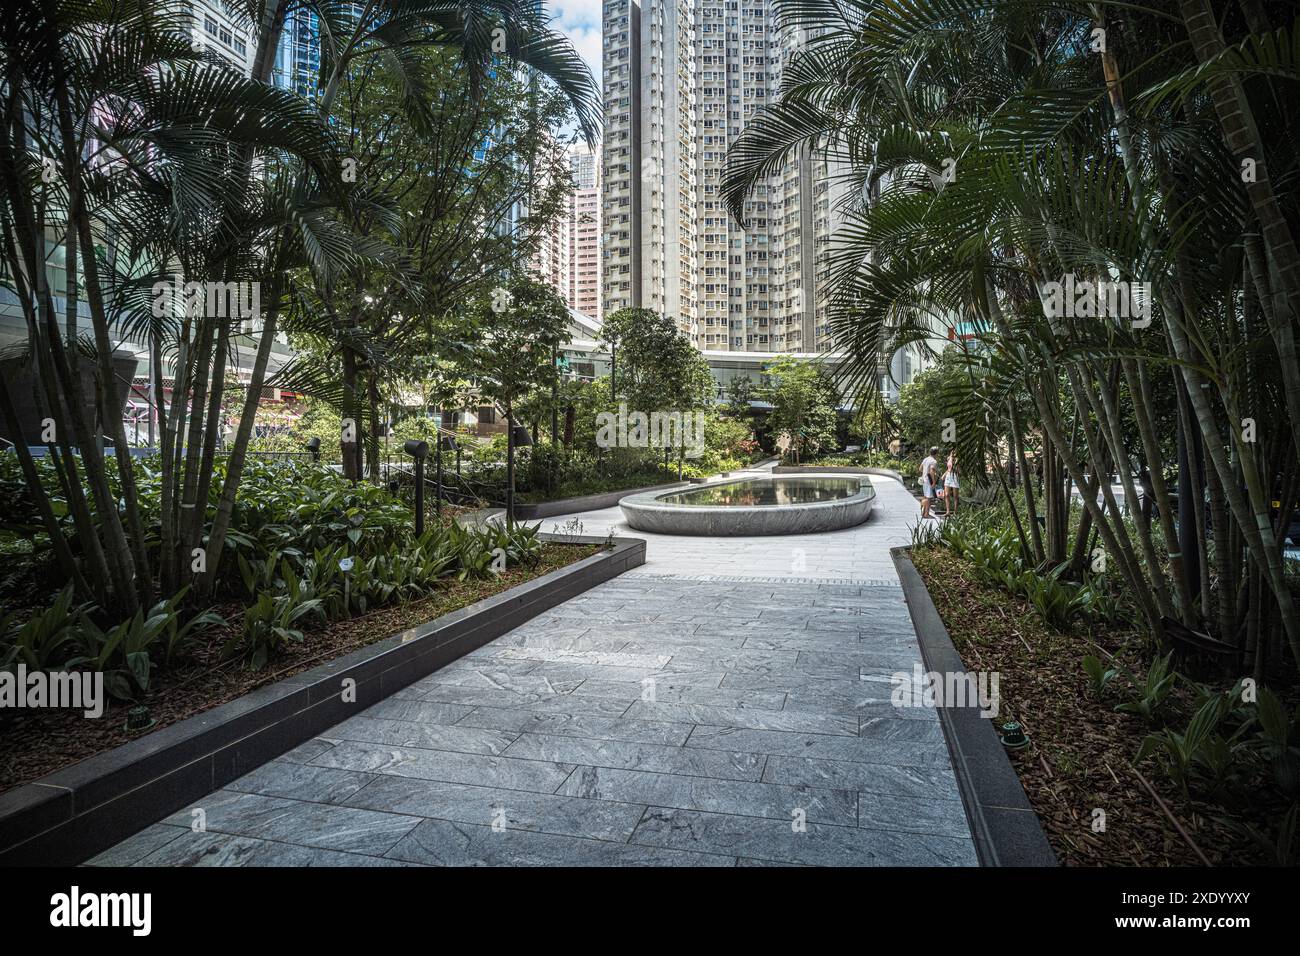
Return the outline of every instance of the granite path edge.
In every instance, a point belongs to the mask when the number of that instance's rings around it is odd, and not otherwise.
[[[630,495],[653,492],[661,492],[689,487],[690,483],[684,480],[601,493],[592,495],[580,496],[533,503],[515,503],[515,515],[517,520],[537,520],[612,507],[622,498]]]
[[[612,547],[512,588],[245,695],[0,794],[0,866],[75,865],[324,731],[360,708],[370,706],[570,598],[645,562],[646,540],[638,538],[612,538]],[[544,539],[575,544],[604,544],[603,537],[542,534]],[[355,701],[344,702],[340,692],[344,680],[355,681]]]
[[[938,713],[981,866],[1053,867],[1059,864],[997,733],[994,719],[981,717],[976,707],[939,707]],[[962,673],[966,668],[906,547],[891,549],[927,672]]]

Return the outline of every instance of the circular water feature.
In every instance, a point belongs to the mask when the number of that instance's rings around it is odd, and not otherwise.
[[[784,475],[746,478],[717,482],[677,491],[644,493],[625,497],[618,503],[629,526],[637,530],[676,535],[738,536],[795,534],[837,530],[860,524],[868,518],[874,505],[875,490],[869,478],[860,476]]]

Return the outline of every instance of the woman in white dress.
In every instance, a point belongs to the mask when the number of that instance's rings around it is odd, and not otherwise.
[[[943,479],[943,495],[945,502],[945,517],[951,514],[956,514],[959,496],[959,481],[956,454],[954,449],[949,454],[945,473]]]

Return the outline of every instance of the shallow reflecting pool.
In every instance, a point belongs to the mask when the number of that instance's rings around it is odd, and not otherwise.
[[[801,477],[797,478],[765,477],[691,489],[658,496],[656,500],[665,504],[692,506],[741,506],[745,507],[805,504],[846,499],[862,491],[862,480],[855,477]]]

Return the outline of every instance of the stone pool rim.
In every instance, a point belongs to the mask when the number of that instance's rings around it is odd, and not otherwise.
[[[860,479],[860,490],[850,496],[826,501],[784,505],[702,505],[670,504],[659,499],[682,491],[660,491],[629,495],[618,502],[628,527],[636,530],[655,533],[702,536],[752,536],[802,534],[841,530],[856,526],[868,520],[875,505],[876,491],[870,477],[865,475],[839,476]],[[799,472],[794,474],[750,474],[693,486],[692,491],[734,484],[790,479],[826,479],[825,474]]]

